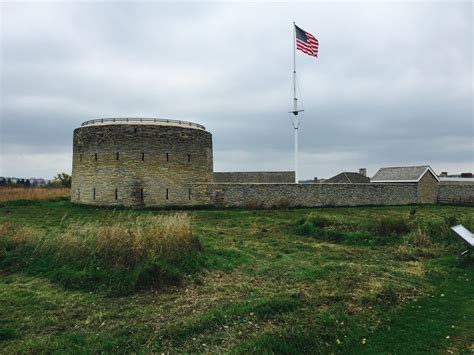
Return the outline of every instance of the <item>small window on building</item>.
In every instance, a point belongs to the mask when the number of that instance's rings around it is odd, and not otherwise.
[[[116,160],[119,160],[119,152],[117,152],[116,155]]]
[[[94,186],[93,191],[93,200],[97,199],[96,198],[96,189]]]
[[[97,162],[98,157],[96,152],[94,155],[95,162],[96,160]]]
[[[169,161],[169,153],[166,153],[166,160]]]
[[[144,161],[145,156],[143,151],[141,154],[141,160]]]
[[[188,188],[188,199],[191,200],[191,188]]]
[[[116,187],[115,192],[115,200],[119,199],[118,198],[118,190]]]
[[[190,162],[191,160],[191,156],[189,153],[187,156],[187,161]]]
[[[140,191],[141,197],[142,202],[144,199],[144,192],[143,187]]]
[[[134,128],[134,133],[137,133],[137,128]]]
[[[166,192],[166,198],[168,201],[169,197],[169,190],[167,187]]]
[[[77,189],[77,198],[79,201],[80,197],[80,189]]]

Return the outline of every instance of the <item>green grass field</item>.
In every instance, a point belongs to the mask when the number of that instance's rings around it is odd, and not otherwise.
[[[79,255],[72,244],[63,244],[62,238],[72,233],[88,238],[81,230],[90,230],[105,220],[111,223],[153,216],[172,215],[173,211],[147,210],[122,210],[77,206],[65,200],[50,201],[16,201],[0,205],[0,311],[0,353],[47,352],[91,353],[116,352],[294,353],[349,353],[384,354],[441,353],[474,354],[474,263],[471,259],[461,264],[456,261],[454,237],[449,233],[448,226],[459,221],[474,229],[474,207],[424,206],[267,210],[189,210],[193,232],[201,245],[187,249],[184,257],[164,255],[118,265],[102,260],[103,255],[92,249]]]

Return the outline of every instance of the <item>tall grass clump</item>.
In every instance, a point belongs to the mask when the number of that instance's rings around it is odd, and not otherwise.
[[[72,223],[60,233],[43,237],[31,233],[20,243],[11,241],[18,239],[18,231],[7,233],[8,237],[2,237],[5,241],[9,241],[10,251],[16,255],[16,260],[23,261],[21,268],[50,277],[68,287],[91,290],[98,289],[114,294],[126,293],[136,289],[152,286],[157,287],[179,283],[184,274],[195,272],[200,264],[199,258],[202,247],[198,238],[192,231],[190,217],[183,212],[164,216],[142,216],[136,217],[130,214],[114,214],[110,217],[91,224]]]
[[[300,218],[296,221],[294,229],[295,233],[300,235],[317,237],[319,239],[334,242],[340,242],[355,245],[360,244],[364,245],[369,244],[376,244],[378,238],[370,233],[364,223],[349,219],[345,217],[327,214],[315,213],[310,213],[308,216]]]
[[[32,187],[28,188],[24,187],[0,187],[0,203],[11,201],[20,200],[52,200],[70,197],[70,188],[54,188]]]
[[[373,226],[373,231],[378,235],[383,237],[396,236],[400,236],[406,234],[410,232],[410,227],[409,223],[405,219],[401,217],[389,216],[385,216],[377,220],[376,220]]]

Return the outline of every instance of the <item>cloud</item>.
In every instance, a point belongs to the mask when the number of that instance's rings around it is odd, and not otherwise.
[[[297,52],[299,97],[305,110],[300,133],[301,171],[302,178],[328,177],[341,171],[367,167],[373,170],[385,165],[431,164],[435,170],[473,171],[472,66],[472,14],[470,2],[452,2],[217,3],[189,2],[67,2],[61,3],[1,2],[1,148],[0,175],[28,176],[38,174],[51,178],[60,168],[70,171],[72,132],[81,122],[92,118],[122,116],[162,117],[189,120],[203,124],[213,133],[215,166],[218,170],[291,170],[293,166],[293,131],[288,113],[291,106],[292,39],[291,24],[293,20],[320,39],[320,56],[318,60]]]

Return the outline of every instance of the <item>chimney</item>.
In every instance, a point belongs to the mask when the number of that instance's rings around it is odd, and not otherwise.
[[[359,174],[365,176],[366,178],[367,174],[367,169],[365,168],[359,168]]]
[[[448,176],[448,172],[441,172],[440,177],[447,177]]]

